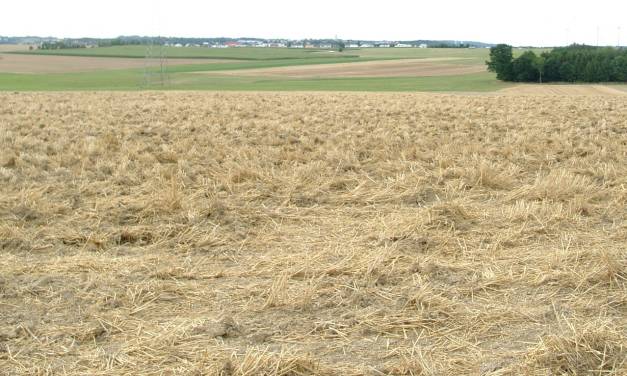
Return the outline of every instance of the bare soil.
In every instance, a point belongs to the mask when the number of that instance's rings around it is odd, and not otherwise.
[[[616,86],[593,84],[526,84],[524,85],[519,85],[498,91],[499,94],[516,95],[530,95],[534,96],[541,95],[580,96],[605,96],[626,95],[625,90],[626,86]]]
[[[37,55],[9,54],[0,54],[0,72],[7,73],[54,73],[83,72],[113,69],[141,68],[147,66],[154,66],[159,62],[138,58],[89,57]],[[168,65],[175,65],[204,64],[225,62],[227,60],[205,59],[168,59]]]
[[[296,78],[335,77],[401,77],[424,76],[437,76],[456,75],[485,72],[485,66],[476,64],[456,64],[454,60],[461,60],[456,58],[430,58],[426,59],[410,59],[330,64],[319,64],[303,66],[294,66],[241,70],[233,71],[205,72],[201,74],[213,74],[247,76],[278,76]]]
[[[17,44],[19,45],[13,44],[0,44],[0,52],[20,51],[25,51],[29,50],[29,45]]]

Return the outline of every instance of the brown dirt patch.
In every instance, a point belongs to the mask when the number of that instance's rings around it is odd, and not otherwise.
[[[461,60],[454,58],[431,58],[427,59],[412,59],[377,61],[330,64],[323,64],[255,69],[231,71],[209,72],[202,74],[222,74],[244,76],[276,76],[296,78],[335,77],[404,77],[456,75],[482,72],[486,71],[485,65],[467,64],[456,64],[454,60]]]
[[[498,94],[515,95],[549,95],[572,96],[607,96],[626,95],[625,86],[619,86],[615,87],[607,85],[581,84],[568,85],[566,84],[526,84],[522,85],[519,85],[498,91]]]
[[[444,375],[627,375],[627,205],[626,100],[621,97],[531,97],[353,93],[269,93],[181,92],[77,93],[0,93],[0,375]]]
[[[0,52],[24,51],[30,50],[29,49],[29,45],[13,44],[0,44]]]
[[[140,68],[146,66],[147,62],[143,59],[133,58],[93,57],[58,56],[42,55],[6,54],[0,54],[0,72],[7,73],[55,73],[82,72],[113,69],[117,69]],[[205,59],[168,59],[168,65],[183,65],[200,64],[219,63],[229,61],[227,60]],[[150,66],[155,66],[157,61],[149,62]]]

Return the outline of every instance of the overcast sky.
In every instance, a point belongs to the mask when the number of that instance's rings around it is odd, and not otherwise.
[[[318,0],[314,1],[282,0],[91,0],[2,0],[0,7],[0,35],[21,36],[31,35],[65,37],[113,37],[121,35],[155,35],[189,37],[211,37],[314,38],[369,39],[403,40],[428,39],[472,40],[495,43],[504,42],[515,45],[551,46],[578,43],[597,44],[606,45],[627,44],[627,0],[523,0],[519,1],[495,0],[438,0],[434,1],[402,0]]]

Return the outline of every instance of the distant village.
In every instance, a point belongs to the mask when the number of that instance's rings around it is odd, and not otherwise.
[[[180,47],[195,47],[218,48],[256,47],[261,48],[307,48],[326,49],[349,48],[427,48],[430,46],[426,43],[422,43],[414,44],[384,41],[372,42],[351,41],[347,43],[343,41],[334,41],[333,43],[325,42],[320,42],[304,40],[298,40],[266,41],[241,39],[243,40],[230,41],[221,43],[212,43],[208,42],[196,43],[164,43],[165,46]]]
[[[178,48],[187,47],[210,48],[231,48],[246,47],[269,48],[304,48],[337,50],[361,48],[474,48],[489,47],[493,45],[480,42],[423,40],[405,41],[386,41],[323,39],[303,39],[299,40],[281,39],[237,38],[188,38],[166,37],[122,36],[113,39],[81,38],[76,39],[48,37],[8,37],[0,36],[0,44],[26,44],[41,49],[82,48],[88,48],[127,45],[160,45]]]

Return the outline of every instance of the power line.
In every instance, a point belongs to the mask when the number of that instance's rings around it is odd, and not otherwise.
[[[167,69],[168,62],[167,59],[167,55],[162,37],[158,35],[156,44],[154,36],[150,38],[150,42],[146,45],[144,64],[144,71],[142,85],[144,88],[159,87],[164,87],[169,85],[169,75]]]
[[[170,83],[168,71],[168,63],[166,47],[164,41],[159,30],[161,30],[161,20],[158,14],[154,13],[159,11],[160,1],[157,1],[157,7],[151,7],[152,11],[152,18],[155,25],[155,31],[158,36],[155,44],[155,37],[150,37],[148,45],[146,46],[144,64],[144,72],[142,82],[142,86],[145,88],[158,87],[164,87],[169,85]]]

